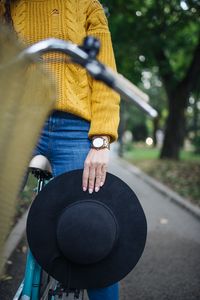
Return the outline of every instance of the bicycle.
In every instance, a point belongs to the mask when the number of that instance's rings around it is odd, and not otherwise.
[[[83,299],[84,292],[77,290],[68,290],[60,285],[57,281],[53,279],[46,273],[40,267],[35,260],[30,250],[28,250],[26,267],[25,272],[25,276],[23,281],[17,291],[13,299],[14,300],[22,300],[33,299],[31,300],[43,299],[56,300],[58,295],[58,299],[79,299],[79,300]],[[30,160],[29,168],[29,172],[33,174],[37,179],[37,188],[36,195],[40,192],[47,182],[52,179],[52,173],[51,166],[48,160],[45,156],[41,155],[37,155]]]
[[[22,51],[18,57],[11,63],[18,61],[26,55],[35,61],[39,60],[37,55],[52,51],[61,52],[70,56],[71,58],[71,62],[79,64],[87,70],[91,76],[98,80],[100,80],[119,93],[124,99],[134,101],[134,103],[153,118],[157,116],[157,112],[146,102],[147,98],[146,95],[121,75],[114,72],[96,59],[99,49],[99,44],[97,40],[91,37],[87,37],[82,45],[78,46],[69,42],[56,39],[50,39],[39,42]],[[63,286],[57,281],[44,272],[35,260],[30,251],[28,251],[25,276],[13,299],[14,300],[33,300],[46,299],[50,300],[63,299],[77,299],[81,300],[84,296],[84,291],[76,289],[69,289]],[[47,182],[52,179],[51,166],[47,159],[43,156],[40,155],[33,158],[29,165],[29,169],[38,180],[37,187],[37,193],[39,193]]]

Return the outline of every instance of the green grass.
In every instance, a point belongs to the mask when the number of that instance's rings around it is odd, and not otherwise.
[[[129,158],[134,160],[153,159],[157,159],[159,156],[159,151],[158,149],[148,148],[143,148],[137,147],[139,148],[134,147],[133,149],[125,152],[124,154],[125,158]]]
[[[200,164],[200,154],[196,154],[190,151],[181,151],[181,153],[180,158],[185,161],[190,161],[199,162]]]
[[[154,159],[158,159],[159,157],[160,150],[156,148],[151,148],[143,146],[136,147],[136,146],[131,149],[132,150],[125,151],[124,155],[126,158],[130,158],[136,160],[140,160],[147,159],[149,160]],[[200,154],[194,154],[194,153],[190,151],[186,151],[182,150],[180,155],[180,159],[186,161],[192,161],[199,162],[200,164]]]
[[[191,152],[182,151],[180,161],[168,160],[159,160],[159,149],[148,148],[140,145],[139,147],[135,147],[128,151],[124,152],[124,158],[135,165],[154,178],[160,181],[184,197],[188,199],[192,202],[196,204],[200,205],[200,155],[197,155]]]

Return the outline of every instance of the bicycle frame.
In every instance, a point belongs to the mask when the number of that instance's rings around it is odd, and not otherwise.
[[[19,287],[13,299],[14,300],[39,300],[39,299],[43,300],[72,299],[67,297],[72,295],[74,299],[80,299],[79,294],[81,298],[84,293],[79,290],[74,289],[66,290],[59,283],[59,282],[52,278],[48,274],[49,280],[45,282],[45,287],[44,294],[40,296],[40,292],[42,284],[42,269],[33,256],[30,250],[28,250],[24,278]],[[45,179],[43,174],[40,169],[36,169],[36,171],[31,172],[38,178],[37,185],[37,190],[36,195],[41,191],[48,181],[52,180],[50,179],[48,171],[45,175],[49,179]],[[63,298],[58,297],[61,294]],[[82,296],[81,295],[82,292]]]
[[[34,258],[30,250],[28,250],[24,279],[21,284],[16,293],[13,299],[14,300],[37,300],[39,299],[39,295],[41,278],[41,268]],[[46,180],[43,178],[38,178],[37,189],[37,194],[40,192],[46,183]]]

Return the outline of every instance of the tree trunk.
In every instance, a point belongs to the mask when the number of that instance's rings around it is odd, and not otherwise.
[[[159,116],[153,119],[153,146],[156,147],[157,145],[157,141],[158,143],[157,139],[157,135],[156,135],[159,128],[159,121],[160,117]]]
[[[200,37],[196,47],[194,50],[191,62],[182,80],[177,82],[175,75],[170,65],[169,60],[163,48],[158,48],[158,51],[154,54],[158,64],[161,77],[163,81],[168,98],[169,102],[169,115],[167,121],[164,141],[160,156],[160,158],[179,159],[180,150],[183,145],[185,134],[185,122],[186,124],[185,115],[185,109],[187,108],[189,95],[196,90],[199,83],[200,65]]]
[[[176,100],[170,101],[169,108],[169,113],[168,118],[166,123],[166,127],[164,141],[160,156],[161,159],[165,158],[178,160],[180,157],[180,151],[183,145],[186,132],[186,128],[185,107],[186,99],[182,99],[179,101],[177,101],[177,98],[172,98]]]
[[[198,123],[199,119],[199,110],[197,105],[200,93],[197,93],[194,98],[195,100],[193,108],[194,113],[193,114],[193,123],[194,137],[197,138],[198,134],[198,130],[200,129],[198,125],[199,121]]]

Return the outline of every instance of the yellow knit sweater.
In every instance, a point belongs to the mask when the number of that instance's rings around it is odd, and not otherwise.
[[[15,0],[11,7],[12,17],[15,30],[22,41],[27,45],[32,44],[40,40],[52,37],[72,41],[73,43],[80,44],[85,36],[90,35],[97,37],[101,42],[101,50],[98,59],[115,70],[115,63],[110,34],[106,18],[102,7],[98,0]],[[61,62],[46,62],[45,65],[55,77],[57,84],[57,99],[55,109],[65,111],[79,116],[87,120],[91,121],[89,133],[89,139],[94,135],[109,135],[111,138],[111,142],[117,139],[117,131],[119,123],[119,96],[114,92],[103,84],[92,79],[83,68],[73,64],[68,64]],[[44,60],[62,57],[62,55],[57,53],[44,55]]]

